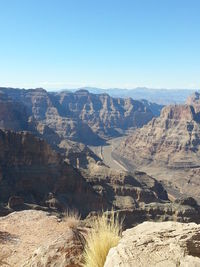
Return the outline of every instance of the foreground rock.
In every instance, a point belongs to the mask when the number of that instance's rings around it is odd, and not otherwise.
[[[84,244],[81,239],[82,235],[78,230],[73,231],[72,229],[69,229],[65,231],[66,232],[54,240],[49,241],[44,245],[35,250],[33,254],[23,265],[23,267],[28,267],[26,266],[35,267],[39,267],[37,266],[44,267],[50,266],[65,267],[81,267],[82,257],[83,252],[84,248]]]
[[[185,224],[170,222],[157,223],[145,222],[136,227],[125,231],[117,247],[113,248],[110,250],[106,260],[105,267],[113,267],[111,266],[120,267],[130,267],[134,266],[141,267],[164,267],[162,266],[174,267],[178,266],[185,267],[189,266],[192,267],[196,267],[200,266],[200,225],[192,223],[190,224]]]
[[[0,266],[25,267],[39,267],[55,266],[64,267],[78,267],[80,263],[83,249],[83,244],[79,233],[71,228],[68,220],[67,219],[59,221],[56,216],[50,216],[47,212],[30,210],[28,211],[24,211],[16,212],[0,218]],[[1,259],[4,259],[5,264],[1,264]]]

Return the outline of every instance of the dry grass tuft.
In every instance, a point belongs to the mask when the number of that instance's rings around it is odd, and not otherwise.
[[[119,221],[119,219],[118,215],[115,215],[113,210],[110,214],[106,213],[104,213],[96,218],[92,220],[91,225],[92,230],[90,232],[87,237],[84,255],[84,267],[103,267],[108,253],[110,249],[110,248],[115,247],[118,243],[120,239],[122,230],[122,222]]]
[[[80,216],[78,212],[74,210],[68,210],[62,214],[63,219],[62,220],[66,222],[67,222],[67,226],[72,229],[74,229],[78,228],[78,227],[80,223]]]

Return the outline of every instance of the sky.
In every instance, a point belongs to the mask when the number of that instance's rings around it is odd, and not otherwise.
[[[195,0],[0,0],[0,86],[5,86],[22,88],[30,88],[41,87],[51,90],[55,89],[74,88],[88,86],[106,88],[132,88],[136,87],[165,88],[200,88],[200,0]]]

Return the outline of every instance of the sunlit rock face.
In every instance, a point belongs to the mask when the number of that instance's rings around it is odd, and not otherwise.
[[[173,188],[189,196],[193,196],[199,198],[200,172],[200,114],[196,112],[194,107],[190,105],[171,105],[163,108],[160,117],[152,119],[148,124],[137,130],[124,141],[114,152],[123,163],[133,169],[138,169],[146,172],[159,179],[167,181],[169,186],[169,182],[173,184]]]
[[[94,94],[90,93],[86,90],[80,90],[74,93],[67,92],[55,93],[50,93],[40,88],[37,89],[23,90],[8,88],[0,88],[0,92],[4,97],[1,98],[4,105],[8,105],[7,97],[12,102],[16,102],[21,105],[26,109],[27,116],[38,123],[47,126],[62,138],[67,138],[71,140],[81,142],[86,144],[95,145],[103,143],[108,138],[118,136],[124,131],[132,127],[140,127],[150,121],[154,115],[148,106],[139,101],[136,101],[130,98],[125,99],[119,98],[113,98],[106,94]],[[12,113],[12,109],[10,109],[10,113]],[[18,129],[13,127],[13,130]]]

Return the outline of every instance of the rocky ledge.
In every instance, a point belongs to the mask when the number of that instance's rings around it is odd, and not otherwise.
[[[70,267],[81,267],[81,262],[84,242],[82,240],[83,236],[79,230],[71,228],[72,224],[69,218],[58,219],[56,216],[52,216],[48,213],[41,211],[36,211],[30,210],[28,211],[24,211],[16,212],[0,218],[0,266],[25,267],[31,266],[32,267],[45,267],[49,266]]]

